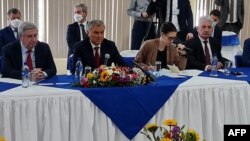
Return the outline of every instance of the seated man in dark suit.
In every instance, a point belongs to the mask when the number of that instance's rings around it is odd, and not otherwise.
[[[212,37],[218,41],[216,42],[219,42],[221,48],[222,33],[222,30],[219,26],[220,18],[221,14],[219,10],[217,9],[212,10],[210,13],[211,18],[212,16],[213,21],[212,28],[213,26],[213,31],[211,35],[211,37]],[[198,36],[197,27],[195,27],[193,32],[194,34],[194,36]]]
[[[187,66],[186,68],[189,69],[193,69],[206,70],[210,71],[211,69],[211,61],[213,56],[216,55],[217,55],[218,59],[217,68],[222,68],[223,66],[223,64],[222,64],[224,61],[221,55],[219,44],[215,39],[211,37],[212,29],[213,29],[212,26],[213,21],[211,17],[209,16],[204,16],[199,19],[198,32],[198,36],[194,36],[194,38],[190,40],[187,41],[186,44],[187,47],[192,49],[194,51],[188,55]]]
[[[3,77],[7,77],[17,79],[21,79],[22,76],[21,73],[23,65],[26,63],[29,68],[30,72],[31,70],[31,75],[34,81],[38,81],[43,79],[48,78],[56,74],[56,67],[51,53],[50,48],[47,43],[39,42],[37,39],[38,34],[38,30],[36,26],[32,23],[27,22],[23,22],[19,25],[18,29],[19,33],[18,33],[20,40],[11,43],[4,46],[3,55],[3,68],[2,73]]]
[[[106,65],[110,66],[112,62],[116,64],[117,65],[122,66],[126,65],[118,51],[118,50],[114,42],[111,41],[104,38],[104,34],[105,26],[102,20],[93,20],[87,23],[87,29],[88,37],[84,40],[79,42],[73,47],[75,48],[73,61],[74,67],[72,71],[74,74],[75,70],[75,65],[78,58],[80,58],[83,65],[84,66],[90,66],[92,69],[97,68],[105,62],[105,58],[106,54],[109,54],[109,58]]]
[[[18,34],[17,30],[18,26],[21,22],[21,13],[19,9],[15,8],[12,8],[8,10],[7,16],[9,25],[6,27],[0,30],[0,72],[1,70],[1,66],[2,60],[1,62],[3,46],[9,43],[16,41],[18,39],[18,35],[16,34]]]
[[[250,38],[249,38],[245,40],[244,43],[243,49],[242,60],[242,66],[246,67],[250,67]]]

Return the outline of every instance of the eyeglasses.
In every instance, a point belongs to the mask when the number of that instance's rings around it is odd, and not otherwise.
[[[169,40],[173,40],[177,37],[176,36],[172,37],[167,35],[168,34],[163,34],[164,39],[166,36],[168,39]]]

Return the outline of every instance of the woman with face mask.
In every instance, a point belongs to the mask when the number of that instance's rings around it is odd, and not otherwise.
[[[78,4],[74,6],[74,15],[73,17],[75,22],[71,24],[68,25],[67,32],[67,36],[66,38],[68,46],[68,57],[70,57],[73,53],[73,46],[75,43],[85,39],[86,37],[87,39],[87,34],[86,30],[87,20],[86,21],[87,13],[87,6],[84,4]],[[68,58],[67,69],[68,70],[70,70],[71,66],[69,59]]]

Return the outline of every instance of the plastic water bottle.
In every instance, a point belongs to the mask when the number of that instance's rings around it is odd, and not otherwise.
[[[75,75],[75,82],[80,82],[80,79],[82,75],[83,67],[82,63],[80,58],[78,58],[78,60],[76,64]]]
[[[213,77],[218,76],[217,71],[217,65],[218,59],[216,53],[212,58],[211,65],[211,69],[210,76],[215,76]]]
[[[24,63],[22,70],[22,87],[24,88],[28,88],[29,86],[29,80],[30,82],[29,77],[29,69],[26,63]]]

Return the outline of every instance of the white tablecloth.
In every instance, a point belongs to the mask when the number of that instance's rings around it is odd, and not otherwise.
[[[0,135],[4,136],[9,141],[78,141],[82,140],[91,141],[129,141],[104,113],[97,108],[90,100],[78,91],[46,87],[44,86],[32,86],[27,89],[19,87],[0,93]],[[200,133],[201,137],[209,141],[219,141],[223,140],[223,124],[250,124],[250,88],[248,83],[241,81],[234,81],[202,77],[194,77],[179,86],[172,96],[150,121],[152,123],[161,124],[164,119],[169,118],[173,118],[177,119],[179,126],[184,124],[188,127],[196,129]],[[132,141],[145,141],[146,139],[142,134],[138,133]],[[10,82],[6,79],[0,80]]]

